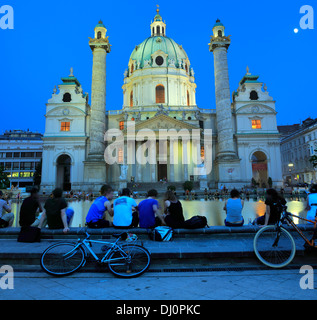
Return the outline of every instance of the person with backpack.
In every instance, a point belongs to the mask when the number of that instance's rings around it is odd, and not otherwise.
[[[185,218],[184,220],[182,204],[180,202],[176,197],[173,191],[169,190],[168,190],[165,195],[164,204],[165,221],[166,225],[172,228],[182,228],[184,224]]]
[[[244,205],[244,201],[242,200],[241,200],[239,191],[235,189],[233,189],[230,194],[230,198],[225,202],[224,209],[226,212],[225,226],[232,227],[238,227],[243,226],[244,222],[244,219],[242,215],[242,210]]]
[[[268,189],[266,193],[267,197],[265,202],[266,206],[266,211],[264,215],[258,218],[254,221],[254,224],[266,226],[268,225],[272,225],[276,224],[279,220],[281,215],[283,206],[286,205],[286,200],[281,196],[278,193],[275,189]]]

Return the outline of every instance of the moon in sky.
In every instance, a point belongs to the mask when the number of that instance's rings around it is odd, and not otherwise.
[[[296,34],[299,32],[298,28],[295,28],[294,31],[295,35]]]

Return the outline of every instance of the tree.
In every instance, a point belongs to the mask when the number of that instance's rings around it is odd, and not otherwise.
[[[42,158],[41,160],[37,165],[35,169],[34,175],[33,178],[33,182],[35,186],[40,186],[41,182],[42,165]]]
[[[312,155],[314,156],[311,156],[309,160],[312,164],[314,168],[317,168],[317,155]],[[317,149],[316,148],[315,153],[317,153]]]
[[[183,185],[185,192],[186,190],[191,191],[193,188],[193,182],[191,181],[185,181],[185,183]]]
[[[5,189],[9,187],[10,185],[10,181],[7,176],[7,173],[4,172],[4,168],[2,167],[0,167],[0,189]]]

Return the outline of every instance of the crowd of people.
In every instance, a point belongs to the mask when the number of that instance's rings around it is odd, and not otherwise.
[[[93,201],[87,214],[86,219],[86,225],[90,228],[103,228],[107,227],[124,228],[138,227],[145,228],[153,228],[160,225],[167,226],[174,228],[183,228],[185,219],[184,219],[182,203],[178,199],[174,191],[169,190],[164,194],[163,209],[157,199],[159,193],[155,190],[149,190],[145,199],[141,201],[137,204],[128,188],[124,188],[118,197],[113,202],[114,192],[111,186],[107,185],[103,185],[100,190],[100,196]],[[32,226],[40,228],[47,226],[51,229],[63,229],[64,234],[68,232],[74,215],[74,210],[68,206],[67,202],[63,196],[63,192],[60,188],[56,188],[45,202],[43,208],[40,201],[38,188],[34,187],[31,191],[30,196],[23,200],[20,210],[19,223],[21,227],[26,226]],[[279,220],[280,216],[279,206],[287,204],[285,198],[274,189],[267,189],[265,199],[266,210],[264,215],[254,220],[252,224],[261,225],[275,224]],[[245,222],[243,216],[244,200],[241,199],[241,194],[238,190],[233,189],[224,204],[223,210],[227,213],[224,222],[225,226],[236,227],[243,226]],[[0,191],[0,227],[11,227],[14,220],[14,215],[11,211],[11,200]],[[315,221],[317,213],[317,185],[312,185],[309,191],[306,208],[308,220]],[[108,218],[112,216],[112,221]]]

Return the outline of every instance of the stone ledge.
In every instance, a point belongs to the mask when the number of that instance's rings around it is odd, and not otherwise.
[[[140,228],[119,229],[115,228],[108,228],[94,229],[83,227],[72,227],[68,233],[66,234],[63,233],[62,229],[54,229],[42,228],[41,231],[42,237],[48,237],[48,238],[56,236],[65,236],[63,237],[85,235],[85,232],[87,232],[91,235],[110,236],[113,234],[121,233],[125,231],[137,234],[138,235],[148,235],[150,229]],[[174,235],[185,236],[192,236],[222,234],[231,234],[255,233],[259,230],[258,226],[249,225],[241,227],[233,227],[217,226],[209,227],[198,229],[174,229]],[[14,236],[18,235],[20,231],[20,227],[10,227],[6,228],[0,228],[0,237]],[[301,224],[303,225],[298,225],[299,229],[303,231],[313,231],[315,226],[307,224]],[[290,231],[294,231],[293,227],[285,226],[286,229]]]

